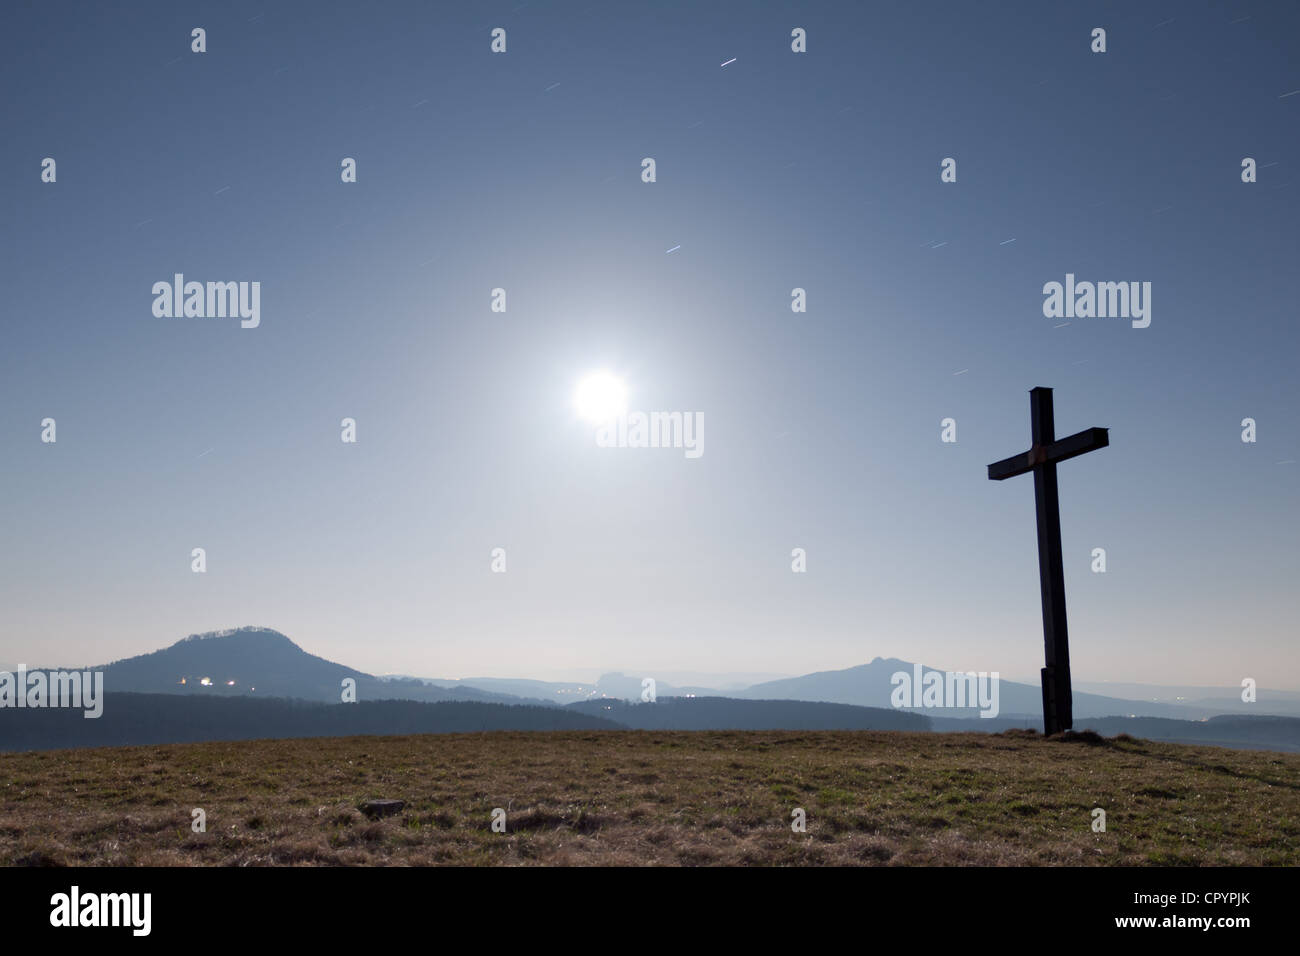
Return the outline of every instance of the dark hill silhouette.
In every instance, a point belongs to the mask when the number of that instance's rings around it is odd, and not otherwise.
[[[891,708],[892,675],[897,672],[913,673],[913,663],[898,659],[877,657],[871,663],[839,670],[819,672],[757,684],[728,696],[750,699],[782,699],[830,702],[869,707]],[[1078,718],[1137,715],[1187,719],[1199,719],[1210,715],[1194,708],[1075,692],[1073,696],[1074,716]],[[1042,715],[1042,692],[1040,686],[999,679],[999,713],[1005,715]],[[978,708],[953,708],[933,716],[971,718],[978,716]],[[929,673],[938,669],[923,665],[922,673]]]
[[[566,706],[565,710],[606,717],[633,729],[662,730],[763,730],[772,729],[795,730],[900,730],[925,731],[931,728],[926,716],[892,709],[869,708],[829,703],[816,703],[788,700],[741,700],[719,697],[659,697],[654,703],[629,702],[610,698],[578,702]]]
[[[431,703],[401,700],[362,701],[352,704],[329,704],[289,699],[228,696],[186,697],[173,694],[106,693],[102,717],[87,720],[78,708],[8,709],[0,723],[0,751],[11,751],[305,737],[501,731],[623,729],[611,721],[554,707],[459,701]]]
[[[382,680],[374,676],[308,653],[283,634],[267,628],[249,627],[209,634],[193,635],[163,649],[90,669],[103,671],[105,692],[157,693],[207,697],[226,696],[285,697],[329,703],[340,703],[343,679],[355,679],[358,701],[397,699],[424,701],[471,701],[522,703],[522,698],[464,687],[444,688],[413,679]]]
[[[845,729],[997,732],[1010,727],[1041,728],[1041,692],[1037,686],[1001,681],[999,717],[985,721],[971,708],[921,712],[892,708],[890,676],[897,671],[913,672],[909,661],[878,658],[867,665],[765,683],[724,695],[714,691],[692,696],[661,693],[655,705],[641,705],[618,695],[640,693],[640,681],[617,674],[605,674],[595,686],[499,680],[497,689],[542,688],[553,700],[529,699],[482,690],[460,681],[449,687],[416,678],[382,679],[306,652],[286,636],[268,628],[248,627],[191,637],[163,649],[93,669],[104,671],[105,717],[86,721],[79,710],[7,710],[0,724],[0,750],[277,737],[499,729],[538,730],[566,728],[530,713],[535,707],[606,721],[601,726],[641,729],[719,730],[724,729]],[[1186,708],[1087,694],[1075,694],[1077,727],[1171,741],[1300,751],[1300,718],[1272,720],[1262,716],[1227,716],[1190,720],[1170,719]],[[370,707],[385,702],[525,704],[506,717],[488,712]],[[343,679],[355,679],[359,704],[340,703]],[[598,689],[616,694],[558,706],[573,690],[593,695]],[[339,707],[313,712],[305,702]]]

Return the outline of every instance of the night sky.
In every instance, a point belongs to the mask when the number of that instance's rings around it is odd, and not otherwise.
[[[92,665],[162,647],[190,633],[257,623],[280,630],[313,653],[376,673],[587,678],[614,668],[653,674],[801,674],[891,657],[1036,681],[1042,649],[1032,478],[989,482],[985,465],[1029,448],[1029,388],[1054,387],[1058,435],[1107,426],[1111,446],[1059,466],[1066,581],[1075,679],[1300,688],[1296,635],[1300,445],[1296,279],[1300,136],[1300,6],[1281,3],[476,3],[10,4],[0,45],[4,309],[0,321],[0,665]],[[704,450],[599,447],[573,405],[575,388],[596,371],[625,382],[629,409],[701,414]],[[153,286],[180,273],[190,282],[260,282],[260,320],[155,316]],[[1044,315],[1045,284],[1075,281],[1150,283],[1150,323]],[[1091,52],[1093,28],[1106,29],[1106,53]],[[191,52],[193,28],[206,30],[206,53]],[[341,181],[342,159],[356,160],[356,183]],[[341,441],[342,419],[356,420],[356,443]],[[943,159],[956,159],[956,182],[941,182]]]

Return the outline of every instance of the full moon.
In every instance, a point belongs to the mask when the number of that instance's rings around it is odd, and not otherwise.
[[[574,396],[574,406],[579,416],[590,423],[601,423],[617,417],[626,410],[627,387],[622,380],[610,373],[601,371],[585,376],[578,384]]]

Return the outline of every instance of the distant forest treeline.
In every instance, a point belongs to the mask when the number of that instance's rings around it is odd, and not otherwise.
[[[611,721],[554,707],[470,702],[424,702],[401,700],[364,701],[347,704],[328,704],[280,698],[222,697],[198,698],[167,694],[107,693],[101,718],[87,719],[79,708],[0,710],[0,751],[12,751],[233,740],[378,734],[395,735],[510,730],[621,729]]]
[[[79,708],[0,708],[0,752],[260,739],[501,731],[597,730],[872,730],[994,733],[1037,723],[1018,718],[962,720],[927,716],[909,711],[789,700],[752,700],[712,697],[662,697],[650,704],[604,698],[578,702],[563,707],[471,701],[364,700],[357,703],[326,703],[296,699],[229,696],[200,697],[165,694],[121,692],[105,694],[102,717],[87,720]],[[1300,751],[1300,718],[1220,716],[1207,721],[1186,721],[1161,718],[1092,718],[1076,720],[1075,730],[1092,729],[1106,736],[1121,734],[1194,744]]]
[[[653,704],[635,704],[610,699],[582,702],[564,708],[465,701],[424,702],[405,700],[377,700],[332,704],[283,698],[195,697],[170,694],[107,693],[101,718],[86,719],[80,709],[6,709],[0,712],[0,751],[11,751],[232,740],[376,734],[393,735],[511,730],[528,731],[603,729],[812,729],[929,730],[929,719],[912,713],[846,705],[789,701],[752,701],[723,698],[661,698]]]
[[[716,697],[662,697],[653,703],[640,703],[611,699],[596,699],[566,705],[565,710],[605,717],[631,729],[662,730],[897,730],[926,731],[931,729],[929,717],[911,712],[833,703],[786,700],[750,700]]]

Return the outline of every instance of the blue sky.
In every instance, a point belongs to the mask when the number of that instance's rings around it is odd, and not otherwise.
[[[1285,4],[164,4],[95,9],[59,3],[17,7],[1,40],[5,311],[1,330],[0,663],[92,664],[151,650],[193,632],[256,623],[278,628],[312,652],[368,670],[439,676],[589,677],[602,670],[802,673],[895,656],[953,669],[1035,676],[1043,660],[1031,478],[988,482],[984,466],[1029,447],[1028,388],[1054,387],[1058,434],[1109,426],[1111,447],[1061,465],[1062,522],[1075,678],[1300,688],[1295,582],[1300,577],[1295,289],[1300,10]],[[623,376],[633,409],[701,412],[706,451],[599,448],[570,405],[576,383],[600,368]],[[262,322],[153,316],[151,286],[180,272],[197,281],[260,281]],[[1042,286],[1065,278],[1152,283],[1152,322],[1044,318]],[[358,443],[340,442],[341,418],[357,419]],[[791,28],[807,29],[808,53],[790,51]],[[341,158],[357,159],[358,182],[340,182]],[[1258,183],[1241,183],[1242,157],[1258,161]],[[208,572],[190,572],[191,548],[206,548]],[[507,29],[507,53],[489,51],[492,28]],[[207,29],[207,53],[189,51],[194,26]],[[57,443],[40,442],[42,418],[57,419]],[[1107,573],[1090,572],[1092,548],[1107,549]],[[957,159],[957,183],[939,182],[944,157]],[[792,288],[807,289],[808,312],[791,312]],[[1257,420],[1258,442],[1241,442],[1242,418]],[[1096,26],[1107,29],[1107,53],[1088,49]],[[807,549],[807,573],[790,571],[794,547]],[[939,441],[943,418],[957,420],[957,442]],[[40,182],[45,156],[57,160],[57,183]],[[507,549],[507,573],[489,570],[495,547]],[[657,182],[641,182],[642,158],[656,159]],[[489,310],[495,287],[507,289],[507,312]]]

